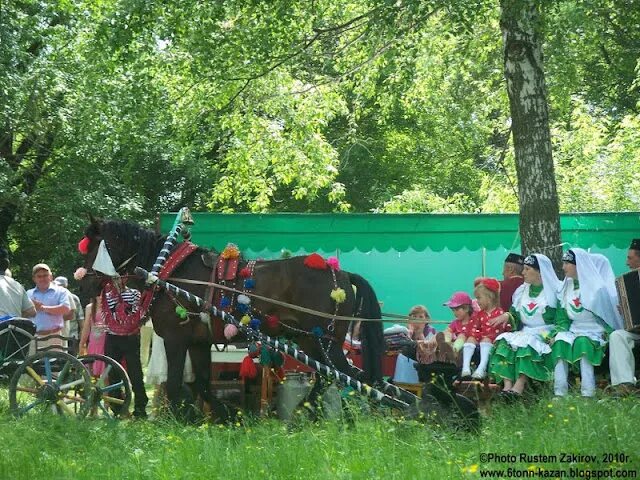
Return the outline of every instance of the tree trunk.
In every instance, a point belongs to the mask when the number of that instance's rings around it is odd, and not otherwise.
[[[14,221],[15,217],[17,213],[17,207],[13,204],[5,204],[0,207],[0,247],[8,248],[8,234],[9,228]]]
[[[36,142],[23,142],[15,154],[11,151],[11,146],[3,145],[3,150],[0,154],[0,161],[4,161],[14,170],[12,184],[17,187],[21,195],[27,198],[35,191],[37,184],[43,173],[44,166],[50,156],[54,141],[54,136],[47,132]],[[0,246],[7,247],[9,239],[9,231],[24,203],[17,199],[11,202],[6,201],[0,204]],[[31,153],[34,158],[27,167],[23,167],[23,160]]]
[[[539,33],[541,27],[538,9],[534,0],[501,0],[501,27],[503,35],[505,75],[510,106],[519,197],[521,246],[523,253],[542,253],[550,257],[557,268],[561,259],[559,208],[552,154],[546,89],[543,65],[541,39]]]

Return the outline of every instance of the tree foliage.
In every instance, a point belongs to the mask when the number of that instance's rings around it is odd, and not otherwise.
[[[202,2],[193,0],[18,0],[0,4],[0,242],[9,244],[22,271],[40,259],[67,273],[77,261],[74,247],[82,232],[87,212],[110,217],[126,217],[152,225],[158,212],[188,205],[195,210],[238,211],[370,211],[497,212],[517,210],[517,184],[497,4],[483,0],[253,1]],[[629,0],[565,0],[542,3],[544,48],[554,154],[561,210],[639,209],[640,187],[634,171],[640,149],[638,108],[640,12]]]

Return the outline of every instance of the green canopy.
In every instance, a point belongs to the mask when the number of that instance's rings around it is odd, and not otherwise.
[[[503,261],[507,252],[520,252],[520,238],[518,230],[518,215],[512,214],[241,214],[194,213],[193,241],[200,245],[221,251],[229,241],[237,244],[247,258],[279,259],[283,248],[300,255],[317,252],[325,256],[338,255],[343,268],[363,275],[371,282],[384,305],[383,311],[406,314],[414,304],[426,304],[434,318],[450,319],[450,312],[442,304],[454,290],[465,290],[471,293],[474,278],[481,275],[501,277]],[[567,248],[574,246],[605,254],[611,261],[617,275],[625,271],[626,252],[631,239],[640,237],[640,212],[561,214],[562,239]],[[167,234],[175,218],[174,212],[161,215],[161,230]]]
[[[232,240],[244,249],[278,251],[283,248],[310,251],[321,250],[330,251],[334,250],[367,252],[374,249],[381,252],[392,250],[401,252],[410,249],[440,251],[447,249],[451,251],[505,248],[510,249],[519,248],[518,216],[514,214],[462,214],[458,215],[440,214],[232,214],[194,213],[194,238],[219,248]],[[640,213],[587,213],[583,214],[565,214],[561,216],[562,241],[603,248],[614,247],[626,250],[630,239],[640,231]],[[174,219],[175,214],[162,214],[162,231],[168,231]]]

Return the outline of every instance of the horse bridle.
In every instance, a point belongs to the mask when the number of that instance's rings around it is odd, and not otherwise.
[[[122,262],[119,266],[114,269],[120,274],[120,271],[124,269],[137,255],[137,253],[135,253]],[[89,269],[87,269],[87,275],[94,275],[97,277],[108,277],[105,274],[94,271],[93,266]],[[102,239],[105,244],[106,249],[109,254],[109,257],[111,257],[107,241],[103,238]],[[120,275],[121,278],[126,278],[132,275],[124,274],[126,275]]]

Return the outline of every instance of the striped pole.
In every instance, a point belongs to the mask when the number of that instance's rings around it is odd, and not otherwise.
[[[152,267],[151,274],[156,276],[166,261],[171,251],[174,247],[177,241],[177,238],[183,229],[186,223],[193,223],[190,213],[187,207],[182,207],[177,215],[171,230],[157,258]]]
[[[313,359],[287,343],[275,339],[241,324],[231,315],[211,305],[208,310],[213,315],[220,318],[226,323],[235,325],[241,331],[276,350],[286,354],[314,369],[326,378],[339,381],[350,386],[363,395],[384,405],[404,410],[410,407],[408,403],[388,395],[383,392],[357,380],[336,369],[332,368]],[[140,267],[136,267],[135,274],[149,283],[153,283],[177,296],[181,297],[190,302],[195,303],[198,307],[203,308],[205,303],[203,299],[170,283],[163,281]]]

